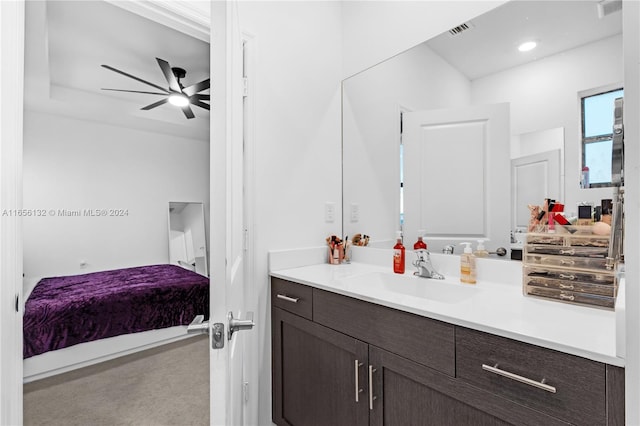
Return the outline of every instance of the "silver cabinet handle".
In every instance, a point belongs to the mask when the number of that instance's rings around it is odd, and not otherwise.
[[[277,298],[280,299],[284,300],[289,302],[296,303],[299,301],[299,298],[290,297],[285,295],[279,294],[277,294]]]
[[[536,381],[498,368],[498,363],[493,366],[482,364],[482,369],[507,378],[541,389],[552,393],[556,393],[556,388],[545,383],[546,379],[544,379],[541,381]]]
[[[359,394],[363,392],[363,389],[360,388],[359,381],[359,368],[364,364],[360,363],[356,358],[354,365],[355,377],[355,402],[359,402]]]
[[[377,371],[372,365],[369,365],[368,369],[369,387],[369,409],[373,411],[373,401],[378,398],[377,397],[373,395],[373,373]]]

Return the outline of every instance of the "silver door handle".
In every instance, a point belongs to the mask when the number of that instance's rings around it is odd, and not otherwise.
[[[247,319],[235,319],[233,316],[233,312],[230,311],[228,314],[228,340],[231,340],[232,336],[234,332],[244,330],[248,330],[253,328],[255,324],[253,320],[253,312],[247,312]]]
[[[552,386],[546,384],[546,379],[542,379],[541,381],[537,381],[515,374],[502,369],[498,368],[498,363],[493,366],[482,364],[482,369],[519,382],[541,389],[551,393],[556,393],[556,388]]]
[[[187,327],[187,333],[192,334],[201,334],[199,333],[207,334],[209,330],[209,322],[204,320],[204,315],[197,315],[193,320]]]
[[[373,395],[373,373],[377,371],[372,365],[369,365],[368,371],[369,375],[368,374],[369,382],[369,409],[373,411],[373,401],[378,398],[377,397]]]
[[[364,364],[360,363],[356,358],[354,365],[355,375],[355,402],[359,402],[359,394],[363,392],[363,390],[359,385],[359,368]]]

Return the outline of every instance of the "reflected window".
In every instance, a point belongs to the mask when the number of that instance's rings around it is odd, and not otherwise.
[[[588,167],[588,187],[602,187],[611,186],[612,180],[612,161],[614,106],[615,99],[623,97],[623,88],[592,94],[581,98],[582,128],[582,151],[583,169]]]

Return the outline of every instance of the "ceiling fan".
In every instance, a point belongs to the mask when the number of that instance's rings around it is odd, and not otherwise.
[[[110,66],[102,64],[102,67],[126,76],[160,90],[162,92],[155,92],[102,88],[102,90],[160,95],[164,98],[140,109],[143,110],[149,110],[162,105],[168,102],[181,108],[187,119],[191,119],[195,117],[190,105],[195,105],[208,110],[210,109],[210,105],[204,102],[210,100],[210,95],[198,93],[210,88],[210,78],[186,87],[184,87],[180,80],[186,76],[186,72],[183,68],[175,67],[171,67],[168,62],[160,58],[156,58],[169,86],[165,88],[142,79]]]

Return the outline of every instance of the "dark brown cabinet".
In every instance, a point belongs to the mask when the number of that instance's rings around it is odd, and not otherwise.
[[[456,425],[556,425],[579,424],[615,425],[624,424],[624,369],[468,329],[272,277],[273,421],[279,425],[307,426],[336,425]],[[558,390],[554,393],[483,369],[483,364],[511,371],[519,377],[531,377]]]

